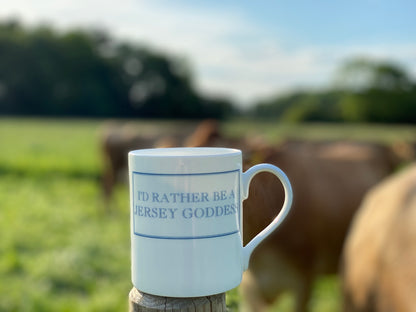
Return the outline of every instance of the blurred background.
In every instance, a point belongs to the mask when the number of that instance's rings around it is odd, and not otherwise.
[[[264,1],[260,3],[244,1],[153,1],[123,0],[105,3],[96,0],[50,1],[15,0],[0,4],[0,311],[127,311],[127,294],[131,287],[128,195],[123,168],[125,154],[129,149],[157,146],[189,145],[190,136],[197,131],[200,120],[216,120],[214,133],[230,139],[276,147],[286,140],[314,142],[341,140],[363,141],[397,147],[407,162],[414,156],[416,121],[416,41],[414,36],[416,3],[410,0],[322,1]],[[308,307],[312,311],[339,311],[342,302],[339,277],[333,275],[316,280]],[[272,307],[272,311],[293,311],[296,299],[287,293]],[[241,295],[235,289],[226,296],[230,309],[238,312]],[[194,145],[210,145],[212,141],[202,141]]]

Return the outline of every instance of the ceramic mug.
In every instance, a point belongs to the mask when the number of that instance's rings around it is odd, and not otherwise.
[[[131,151],[128,156],[129,163],[131,221],[131,239],[132,281],[134,286],[143,292],[155,295],[170,297],[192,297],[212,295],[227,291],[240,285],[243,271],[247,269],[251,253],[258,244],[279,226],[289,211],[292,201],[292,192],[289,180],[279,168],[269,164],[255,165],[245,172],[242,171],[242,154],[240,150],[224,148],[162,148]],[[285,191],[285,201],[279,214],[267,227],[243,247],[242,236],[242,222],[243,218],[242,201],[248,197],[249,184],[253,176],[260,172],[270,172],[280,179]]]

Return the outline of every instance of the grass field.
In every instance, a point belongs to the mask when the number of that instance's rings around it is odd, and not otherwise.
[[[99,181],[102,165],[99,150],[99,131],[103,121],[29,119],[19,119],[1,118],[0,126],[0,311],[127,311],[127,296],[131,287],[130,274],[129,208],[127,186],[121,186],[117,188],[112,209],[109,214],[104,208]],[[223,124],[224,130],[230,135],[263,135],[270,141],[278,141],[285,137],[301,137],[311,139],[354,138],[392,142],[396,140],[414,140],[416,127],[311,125],[307,126],[281,125],[240,120]],[[337,278],[330,277],[321,279],[316,286],[311,304],[313,311],[327,312],[338,310],[340,299]],[[155,128],[167,130],[178,125],[178,123],[163,121],[140,121],[142,128]],[[232,311],[238,311],[239,294],[234,290],[227,293],[227,303]],[[293,300],[289,295],[284,297],[272,311],[291,311]]]

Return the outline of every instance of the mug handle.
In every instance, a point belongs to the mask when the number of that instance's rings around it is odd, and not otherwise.
[[[247,245],[243,247],[243,270],[246,270],[248,268],[250,257],[254,249],[268,236],[280,225],[287,215],[291,207],[293,199],[293,193],[291,185],[289,180],[284,172],[279,168],[273,165],[269,164],[259,164],[255,165],[242,174],[243,192],[243,201],[247,198],[249,194],[249,186],[252,179],[257,173],[264,172],[269,172],[275,175],[281,182],[283,186],[285,195],[285,199],[282,208],[279,213],[270,224],[254,237]]]

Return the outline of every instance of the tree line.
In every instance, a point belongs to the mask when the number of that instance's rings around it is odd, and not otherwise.
[[[153,51],[142,46],[124,42],[117,42],[104,32],[98,31],[73,30],[66,32],[58,32],[47,26],[40,26],[33,29],[26,29],[18,21],[0,22],[0,114],[9,115],[114,117],[191,118],[222,118],[232,113],[235,109],[231,102],[223,98],[209,98],[198,93],[194,87],[190,68],[184,60]]]
[[[379,61],[363,58],[354,58],[341,65],[335,76],[333,85],[328,90],[312,91],[297,91],[289,94],[268,99],[257,103],[249,114],[264,118],[273,117],[283,121],[298,122],[312,121],[327,122],[365,122],[388,123],[416,123],[416,83],[400,65],[389,61]]]
[[[416,83],[404,69],[396,63],[359,58],[348,60],[340,66],[331,87],[321,91],[298,90],[289,94],[271,97],[253,104],[252,109],[241,113],[228,98],[214,98],[201,95],[195,88],[192,71],[186,60],[149,49],[145,46],[113,39],[104,31],[76,29],[64,32],[59,32],[48,26],[25,28],[16,20],[0,22],[0,115],[109,117],[172,118],[224,118],[238,114],[245,114],[251,117],[270,118],[282,121],[297,122],[319,121],[324,122],[361,122],[416,123]]]

